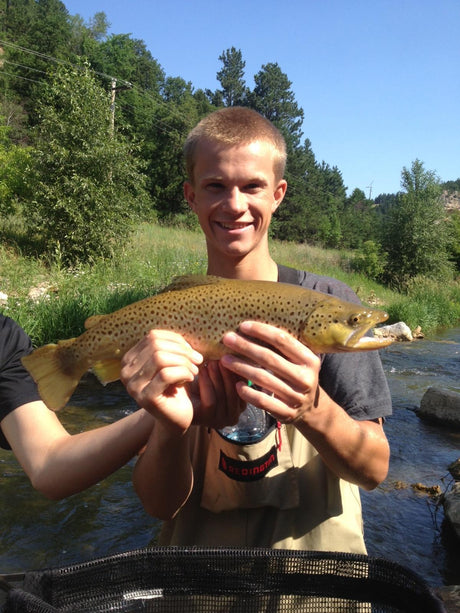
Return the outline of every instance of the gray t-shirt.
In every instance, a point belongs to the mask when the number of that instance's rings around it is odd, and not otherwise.
[[[391,396],[378,351],[374,350],[365,352],[335,353],[323,355],[319,381],[321,386],[334,401],[339,405],[353,418],[357,420],[373,420],[391,415],[392,411]],[[297,284],[305,288],[333,295],[345,300],[360,304],[360,300],[352,289],[344,283],[333,278],[294,269],[279,265],[279,271],[278,282]]]

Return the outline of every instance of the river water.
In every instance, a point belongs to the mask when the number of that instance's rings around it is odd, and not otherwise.
[[[460,432],[453,432],[446,428],[426,424],[418,418],[415,412],[426,389],[434,385],[460,391],[460,327],[440,333],[431,339],[393,345],[380,352],[392,393],[394,412],[384,425],[392,451],[389,475],[385,482],[373,492],[362,492],[366,540],[369,554],[390,559],[413,569],[434,586],[460,584],[460,545],[444,522],[443,508],[427,496],[410,487],[418,482],[428,486],[440,485],[443,491],[452,484],[447,466],[460,456]],[[154,544],[160,524],[143,511],[131,484],[132,463],[99,484],[82,493],[60,502],[48,501],[34,491],[10,452],[0,450],[0,574],[66,565]],[[80,385],[70,404],[60,415],[69,431],[75,432],[110,422],[133,410],[134,406],[118,382],[104,388],[89,375]]]

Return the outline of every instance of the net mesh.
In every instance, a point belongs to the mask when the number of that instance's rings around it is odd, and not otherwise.
[[[199,548],[168,547],[141,549],[66,567],[26,572],[22,587],[9,590],[3,613],[37,613],[74,612],[100,613],[109,611],[171,613],[240,613],[299,612],[303,613],[380,612],[384,613],[415,612],[445,612],[441,602],[420,576],[405,567],[387,560],[354,554],[263,549]]]

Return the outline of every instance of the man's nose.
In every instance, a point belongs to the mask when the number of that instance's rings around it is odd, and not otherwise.
[[[244,211],[247,207],[246,201],[245,194],[240,191],[238,187],[234,187],[228,191],[227,196],[225,200],[225,204],[227,208],[234,212],[239,212]]]

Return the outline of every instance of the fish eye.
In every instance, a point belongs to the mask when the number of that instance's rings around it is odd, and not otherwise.
[[[354,326],[358,325],[360,323],[360,319],[361,319],[359,314],[353,314],[349,317],[348,321],[349,325]]]

